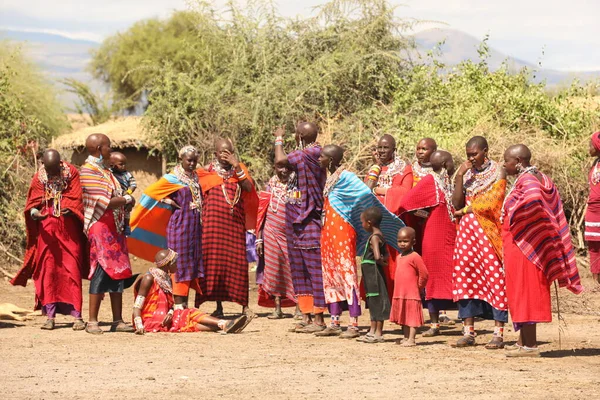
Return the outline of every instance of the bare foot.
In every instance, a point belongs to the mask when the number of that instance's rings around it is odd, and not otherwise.
[[[401,345],[403,347],[412,347],[416,346],[416,342],[414,340],[410,340],[408,339],[404,341],[403,341]]]

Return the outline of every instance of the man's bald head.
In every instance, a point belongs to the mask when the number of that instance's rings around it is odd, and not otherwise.
[[[437,150],[437,144],[435,140],[431,138],[423,138],[417,143],[416,152],[415,154],[418,161],[421,166],[429,165],[430,161],[431,154]]]
[[[392,147],[395,151],[396,145],[396,141],[394,137],[388,134],[385,134],[380,138],[378,143],[381,144],[382,142],[386,143]]]
[[[450,176],[454,174],[455,168],[453,159],[452,154],[448,152],[443,150],[437,150],[431,154],[430,160],[431,166],[434,171],[439,173],[444,167]]]
[[[233,153],[234,149],[233,142],[228,138],[227,138],[220,137],[215,140],[215,151],[218,152],[225,150],[229,150],[228,151]]]
[[[331,166],[336,167],[340,165],[342,161],[344,154],[344,149],[340,146],[331,144],[325,146],[322,151],[323,155],[330,159]],[[322,167],[327,167],[330,165],[322,165]]]
[[[309,144],[315,142],[318,136],[319,130],[317,125],[311,122],[300,122],[296,128],[296,139],[298,143],[300,140],[305,144]]]
[[[513,145],[507,148],[506,152],[504,153],[514,158],[518,158],[524,166],[528,166],[531,160],[532,155],[530,149],[526,145],[522,144],[516,144],[518,145]]]
[[[43,152],[42,157],[42,162],[46,171],[48,175],[53,176],[60,174],[60,166],[61,158],[59,152],[53,149],[48,149]]]

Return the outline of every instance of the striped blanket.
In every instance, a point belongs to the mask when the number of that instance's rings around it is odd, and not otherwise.
[[[89,156],[80,171],[80,178],[83,195],[84,217],[84,232],[87,234],[91,226],[103,216],[113,195],[113,192],[120,188],[120,185],[109,169],[104,167],[99,159],[91,156]]]
[[[384,235],[386,243],[398,250],[397,243],[397,234],[400,229],[405,226],[403,222],[393,214],[388,211],[372,192],[355,174],[348,171],[343,171],[339,179],[329,194],[328,197],[330,204],[339,215],[346,221],[352,225],[357,234],[357,256],[361,256],[370,234],[363,229],[360,216],[365,209],[375,206],[381,209],[383,215],[383,219],[380,227]]]
[[[169,173],[160,178],[158,181],[146,188],[139,202],[132,212],[130,221],[131,233],[128,239],[128,244],[129,252],[145,260],[152,262],[156,253],[160,250],[167,248],[167,243],[166,234],[168,222],[172,214],[172,207],[160,201],[186,185],[173,173]]]
[[[542,183],[534,175],[527,173],[518,178],[512,191],[508,196],[505,203],[505,218],[508,218],[511,233],[517,245],[528,259],[543,271],[549,283],[557,280],[559,285],[577,294],[583,290],[578,271],[568,223],[564,214],[562,203],[558,190],[552,181],[546,176],[542,174]]]

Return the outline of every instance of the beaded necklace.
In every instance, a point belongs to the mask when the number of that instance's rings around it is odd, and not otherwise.
[[[330,192],[336,184],[345,168],[346,167],[340,166],[327,178],[324,189],[324,197],[328,197],[328,196]]]
[[[399,174],[403,174],[404,170],[406,167],[406,162],[402,158],[397,155],[394,155],[394,159],[387,166],[387,170],[381,172],[378,178],[377,187],[388,189],[392,186],[393,178]]]
[[[414,161],[412,165],[413,174],[420,179],[423,178],[433,171],[431,167],[424,167],[420,165],[418,161]]]
[[[228,205],[230,206],[230,212],[232,216],[234,213],[234,209],[240,199],[241,195],[241,188],[239,184],[236,187],[236,191],[232,200],[229,198],[226,187],[225,182],[231,178],[232,178],[235,172],[233,168],[226,169],[221,166],[216,159],[212,164],[212,168],[224,181],[221,185],[222,192]]]
[[[451,221],[454,221],[454,210],[452,204],[453,185],[447,171],[444,167],[439,174],[434,171],[430,174],[432,174],[437,187],[443,192],[445,200],[447,210]],[[436,197],[438,192],[436,189]]]
[[[102,163],[102,159],[94,157],[90,155],[85,161],[91,165],[101,173],[104,179],[108,182],[111,187],[113,197],[118,197],[124,195],[120,185],[114,176],[108,168]],[[125,207],[121,206],[112,210],[115,223],[117,230],[117,232],[122,233],[124,231],[125,221]]]
[[[47,208],[50,200],[52,201],[52,215],[56,217],[61,217],[61,208],[62,192],[67,188],[70,177],[70,170],[61,160],[60,165],[60,172],[58,175],[49,177],[44,166],[41,167],[38,174],[38,178],[43,185],[45,194],[44,199]]]
[[[483,164],[481,170],[477,170],[473,167],[464,174],[464,189],[467,197],[473,197],[488,190],[492,185],[500,179],[501,171],[499,164],[489,159],[487,162]]]
[[[223,180],[227,180],[233,177],[233,176],[235,172],[233,168],[225,169],[227,168],[222,167],[220,163],[216,160],[214,160],[212,164],[211,163],[212,168]]]
[[[504,198],[501,211],[500,220],[501,224],[504,220],[505,214],[505,207],[506,203],[514,189],[515,188],[518,181],[523,175],[527,173],[536,174],[538,173],[538,170],[536,166],[530,166],[526,168],[525,168],[520,172],[517,175],[515,180],[513,184],[509,190],[506,194]]]
[[[158,268],[150,268],[149,273],[153,276],[155,281],[159,286],[162,290],[168,293],[172,293],[172,282],[170,276],[164,271]]]
[[[193,210],[197,212],[201,212],[202,206],[202,200],[201,189],[198,180],[198,176],[194,171],[190,174],[186,173],[186,172],[181,165],[177,165],[174,170],[174,173],[180,181],[186,185],[190,190],[192,196],[192,200],[189,205],[191,210]]]
[[[287,182],[281,182],[277,175],[273,176],[268,182],[272,194],[269,205],[270,210],[274,213],[278,212],[281,203],[288,204],[286,203],[295,204],[301,204],[301,195],[297,187],[295,172],[292,172],[289,177]]]
[[[594,165],[591,174],[591,181],[593,185],[597,185],[600,181],[600,168],[599,166],[600,162],[600,158],[594,162]]]
[[[310,143],[306,145],[302,145],[302,140],[299,145],[296,148],[296,150],[303,150],[315,147],[321,147],[321,145],[317,141]]]

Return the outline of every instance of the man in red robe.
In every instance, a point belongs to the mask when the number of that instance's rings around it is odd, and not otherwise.
[[[451,201],[453,189],[450,177],[454,172],[454,164],[450,153],[443,151],[436,151],[431,156],[432,172],[421,178],[414,188],[404,196],[400,205],[400,216],[409,213],[414,213],[423,217],[422,257],[429,273],[425,294],[425,298],[431,321],[431,328],[422,335],[428,337],[439,335],[440,331],[440,311],[455,308],[453,301],[452,288],[453,257],[455,244],[456,228],[453,215],[454,211]]]
[[[396,141],[391,135],[385,134],[379,140],[377,146],[375,156],[377,163],[371,167],[365,181],[367,185],[390,212],[398,215],[400,203],[403,197],[413,187],[413,175],[411,165],[400,157],[396,152]],[[390,255],[388,265],[384,272],[386,276],[386,280],[388,292],[391,301],[393,293],[397,251],[392,247],[388,245],[388,251]],[[407,225],[411,225],[412,220],[404,220]]]
[[[86,327],[81,317],[82,299],[82,275],[85,263],[83,255],[83,247],[85,240],[83,233],[83,214],[82,193],[78,171],[75,167],[60,159],[59,153],[55,150],[49,149],[44,152],[42,158],[43,165],[34,176],[29,188],[25,210],[27,237],[26,253],[23,266],[12,280],[11,284],[26,286],[27,280],[33,277],[35,288],[35,309],[41,309],[48,319],[41,329],[54,330],[56,313],[74,316],[73,330],[82,330]]]
[[[507,298],[509,311],[516,332],[520,331],[519,339],[514,346],[507,346],[506,357],[540,357],[540,352],[536,338],[536,323],[551,322],[552,317],[550,286],[555,279],[561,287],[565,287],[575,294],[581,293],[583,289],[576,264],[575,255],[569,228],[558,190],[552,181],[530,164],[531,153],[527,146],[521,144],[509,147],[504,154],[504,167],[508,175],[517,176],[514,185],[507,195],[502,209],[502,234]]]

